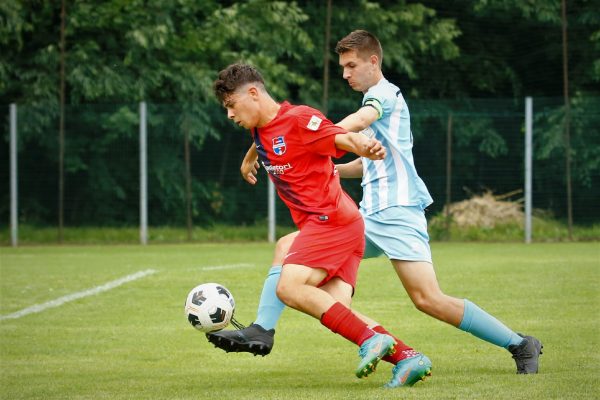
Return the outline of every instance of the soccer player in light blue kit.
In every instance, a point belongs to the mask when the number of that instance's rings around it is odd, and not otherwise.
[[[505,348],[512,354],[519,374],[537,373],[542,344],[536,338],[515,333],[497,319],[467,299],[460,299],[446,295],[440,289],[432,263],[424,209],[433,201],[424,183],[418,175],[413,160],[409,110],[399,88],[385,79],[381,71],[382,49],[378,39],[368,32],[360,30],[353,32],[338,42],[336,48],[344,77],[352,88],[364,94],[361,108],[337,124],[350,131],[361,131],[375,137],[389,150],[385,160],[375,161],[362,158],[337,166],[341,178],[362,177],[363,197],[359,207],[365,222],[366,247],[364,259],[387,254],[401,282],[417,309],[437,319],[452,325],[494,345]],[[207,335],[211,342],[227,351],[239,351],[265,355],[271,351],[273,345],[274,329],[284,307],[276,296],[275,291],[284,257],[297,232],[281,238],[277,244],[273,265],[263,287],[256,320],[250,327],[235,331],[223,331]],[[409,359],[394,366],[392,379],[386,387],[411,386],[423,376],[405,378],[406,370],[412,370]],[[250,149],[241,169],[243,177],[250,183],[255,184],[257,170],[256,157]]]

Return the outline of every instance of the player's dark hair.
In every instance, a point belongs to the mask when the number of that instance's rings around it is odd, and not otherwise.
[[[255,68],[249,65],[240,63],[236,63],[230,65],[218,73],[218,77],[213,86],[215,95],[221,103],[230,95],[235,92],[238,88],[248,83],[258,83],[264,88],[264,81],[259,71]]]
[[[340,40],[337,44],[335,50],[337,54],[342,54],[352,50],[356,51],[358,56],[364,59],[376,54],[378,57],[380,67],[383,57],[383,51],[380,43],[376,36],[364,30],[355,30]]]

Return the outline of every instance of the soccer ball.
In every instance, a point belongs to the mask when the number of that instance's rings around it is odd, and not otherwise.
[[[185,305],[185,315],[193,327],[203,332],[211,332],[223,329],[228,325],[232,318],[235,310],[235,301],[230,291],[221,284],[213,283],[204,283],[193,288],[188,294]]]

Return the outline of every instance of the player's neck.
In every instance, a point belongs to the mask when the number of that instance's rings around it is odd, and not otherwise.
[[[372,81],[371,79],[370,84],[367,88],[367,89],[363,91],[363,94],[367,92],[370,88],[378,84],[384,77],[381,71],[380,71],[374,75]]]
[[[281,106],[270,97],[266,99],[261,107],[263,111],[264,110],[261,114],[257,127],[260,128],[266,125],[274,119],[277,115]]]

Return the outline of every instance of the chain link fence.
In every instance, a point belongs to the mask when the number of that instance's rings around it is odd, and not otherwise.
[[[10,229],[12,203],[18,224],[47,227],[62,224],[67,227],[91,226],[134,227],[140,225],[140,104],[91,104],[65,107],[64,144],[59,141],[59,112],[56,104],[17,105],[12,127],[8,104],[4,107],[0,177],[2,190],[0,197],[0,229]],[[249,134],[227,121],[225,112],[215,104],[147,104],[146,120],[147,134],[147,209],[149,226],[209,227],[213,224],[249,225],[266,223],[268,212],[267,176],[261,171],[256,187],[240,179],[239,165],[251,141]],[[435,200],[428,215],[440,213],[446,203],[459,201],[481,192],[517,193],[524,188],[525,162],[525,100],[498,99],[450,101],[409,99],[413,135],[415,164]],[[532,206],[560,219],[566,219],[568,214],[565,132],[565,108],[561,98],[533,98]],[[573,219],[576,224],[592,224],[600,221],[600,98],[575,97],[570,106],[569,121],[571,190]],[[354,110],[358,104],[350,100],[346,103],[330,104],[328,115],[335,123]],[[278,225],[292,225],[287,209],[278,199],[275,212]],[[358,201],[361,195],[360,180],[345,180],[344,187]],[[11,133],[16,137],[14,160],[16,184],[11,191]],[[63,151],[62,195],[59,168],[61,146]]]

